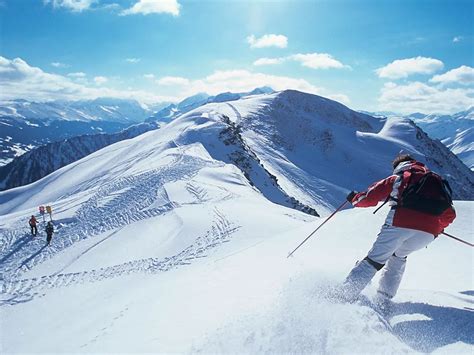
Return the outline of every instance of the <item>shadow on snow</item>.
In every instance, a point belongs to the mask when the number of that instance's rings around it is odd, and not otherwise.
[[[416,303],[406,302],[406,303],[395,304],[391,317],[399,315],[414,314],[418,314],[423,315],[430,319],[419,320],[401,321],[393,326],[393,331],[399,338],[416,351],[427,352],[431,352],[441,347],[458,342],[474,345],[474,313],[472,310],[438,306],[422,303]]]

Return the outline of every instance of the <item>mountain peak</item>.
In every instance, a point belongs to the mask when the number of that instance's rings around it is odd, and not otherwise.
[[[271,94],[275,92],[271,87],[267,86],[262,86],[264,87],[260,87],[256,88],[249,93],[247,94],[250,95],[254,95],[267,94]]]

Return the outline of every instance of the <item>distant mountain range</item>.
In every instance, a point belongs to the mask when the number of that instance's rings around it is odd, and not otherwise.
[[[137,101],[111,98],[99,98],[94,100],[35,102],[20,100],[9,101],[0,103],[0,167],[23,153],[43,144],[85,134],[104,133],[114,133],[137,123],[142,122],[153,113],[150,107],[140,105]],[[158,110],[168,103],[163,103],[152,108]]]
[[[380,117],[404,117],[412,120],[426,132],[431,137],[440,140],[472,170],[474,170],[474,107],[470,107],[469,109],[450,115],[415,113],[407,115],[402,115],[391,112],[376,112],[370,114]]]
[[[46,144],[31,150],[16,158],[4,166],[0,166],[0,191],[20,186],[26,185],[32,182],[36,181],[60,168],[78,160],[86,156],[111,144],[127,139],[133,138],[148,131],[159,128],[159,123],[150,122],[148,123],[142,123],[131,126],[124,130],[116,133],[103,133],[84,135],[72,137],[67,139]]]
[[[434,114],[426,115],[418,113],[409,116],[432,137],[439,139],[454,153],[472,170],[474,170],[474,106],[467,110],[451,115],[438,115]]]

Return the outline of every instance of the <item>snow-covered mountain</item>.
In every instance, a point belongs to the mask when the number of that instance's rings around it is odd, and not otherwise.
[[[157,112],[151,117],[147,121],[169,122],[175,118],[200,106],[210,103],[224,102],[238,100],[241,98],[249,96],[266,94],[270,94],[275,91],[269,87],[261,87],[255,89],[250,92],[238,93],[233,93],[229,92],[221,93],[215,96],[211,96],[205,93],[199,93],[187,98],[176,104],[171,104],[165,107],[161,110]]]
[[[206,106],[229,117],[230,122],[236,127],[244,143],[266,171],[277,178],[278,185],[285,191],[291,191],[291,196],[309,206],[327,206],[332,210],[345,195],[348,188],[363,189],[372,181],[391,173],[391,160],[401,150],[410,152],[419,159],[426,162],[432,169],[447,176],[455,190],[457,198],[473,199],[473,174],[447,149],[441,143],[432,140],[410,120],[402,119],[381,120],[370,116],[357,113],[338,103],[318,96],[292,91],[286,91],[281,93],[245,99],[214,106]],[[212,146],[208,148],[212,156],[214,150]],[[216,152],[214,156],[221,159]]]
[[[406,116],[407,117],[413,120],[421,127],[426,130],[429,135],[440,140],[449,137],[453,137],[458,133],[473,127],[474,121],[474,106],[467,110],[451,115],[428,114],[416,113]]]
[[[176,104],[172,103],[163,108],[157,112],[147,119],[147,122],[162,122],[167,123],[182,114],[190,111],[194,109],[207,103],[207,102],[210,97],[207,93],[199,93],[187,98]]]
[[[441,141],[468,166],[472,170],[474,170],[474,125],[471,127],[456,133],[454,137],[446,137]]]
[[[414,113],[403,117],[413,120],[419,126],[431,137],[440,140],[455,154],[472,170],[474,170],[474,106],[467,110],[451,115]],[[372,115],[383,117],[402,117],[401,115],[390,112],[378,112]]]
[[[4,166],[0,166],[0,191],[28,184],[34,182],[60,168],[78,160],[104,147],[122,140],[133,138],[148,131],[159,128],[159,124],[151,122],[149,123],[142,123],[131,126],[124,130],[116,133],[102,133],[77,136],[63,140],[49,143],[33,149],[14,159]]]
[[[355,112],[329,99],[293,91],[285,91],[227,102],[205,104],[181,116],[159,129],[107,146],[31,184],[0,192],[0,297],[2,352],[118,352],[293,353],[380,353],[421,352],[468,353],[473,351],[472,274],[472,250],[442,236],[411,259],[390,319],[383,318],[366,303],[342,304],[328,297],[327,290],[341,282],[356,260],[364,257],[384,220],[387,205],[375,217],[371,209],[347,210],[338,214],[290,260],[285,256],[323,220],[310,214],[326,215],[342,203],[349,189],[364,187],[390,173],[392,158],[403,148],[449,178],[458,198],[474,199],[473,173],[439,142],[432,140],[409,119],[383,120]],[[44,233],[32,239],[25,230],[29,216],[41,205],[52,205],[56,231],[51,246],[44,247]],[[458,218],[447,231],[472,241],[472,202],[456,202]],[[364,295],[370,299],[375,289],[369,286]]]
[[[108,98],[100,98],[92,100],[68,101],[34,102],[23,100],[17,100],[0,103],[0,125],[1,129],[0,138],[0,165],[5,165],[15,157],[40,145],[80,135],[98,133],[114,133],[136,123],[142,122],[153,113],[149,108],[141,105],[136,100],[131,100]],[[162,109],[159,104],[155,109]]]
[[[437,115],[433,114],[429,115],[418,114],[409,116],[432,137],[439,139],[449,148],[472,170],[474,170],[474,106],[467,110],[451,115]]]
[[[186,145],[200,143],[214,159],[236,165],[247,177],[249,181],[271,201],[316,213],[315,205],[323,212],[333,209],[344,197],[349,189],[363,189],[371,182],[391,172],[391,160],[401,150],[410,152],[419,159],[428,163],[431,168],[446,176],[450,182],[456,198],[468,200],[474,199],[473,174],[440,142],[432,140],[409,119],[380,119],[352,111],[341,104],[326,98],[290,90],[266,95],[249,96],[237,101],[205,104],[180,117],[176,124],[172,121],[167,132],[185,125],[190,127],[176,130],[173,144]]]

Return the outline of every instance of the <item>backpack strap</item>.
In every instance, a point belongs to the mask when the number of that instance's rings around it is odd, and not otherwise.
[[[448,198],[449,198],[449,202],[452,206],[452,190],[450,186],[448,181],[444,179],[442,179],[442,183]]]
[[[389,194],[381,206],[380,206],[372,213],[375,214],[387,203],[391,200],[396,201],[398,204],[399,199],[396,198],[391,196],[391,194]],[[409,171],[410,173],[409,182],[408,180],[407,186],[409,185],[411,180],[413,169],[409,169],[409,170],[402,171],[397,173],[396,175],[397,175],[402,179],[405,172]]]

